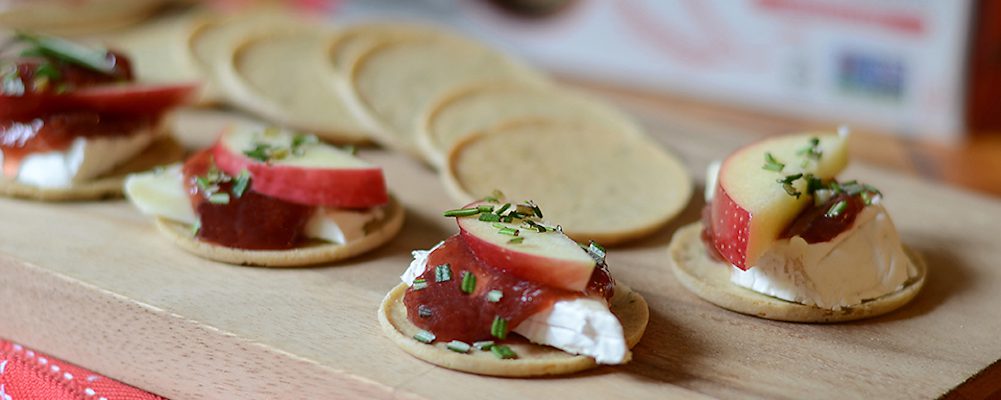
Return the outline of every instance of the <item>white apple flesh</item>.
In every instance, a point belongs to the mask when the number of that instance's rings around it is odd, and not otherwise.
[[[219,168],[228,174],[236,177],[244,168],[251,174],[251,190],[273,197],[300,204],[346,208],[366,208],[384,205],[389,199],[382,169],[356,157],[345,151],[323,143],[311,142],[297,146],[292,143],[296,140],[294,135],[273,129],[263,130],[242,126],[228,128],[222,134],[212,150],[215,161]],[[263,145],[280,153],[281,157],[274,157],[264,161],[246,155]]]
[[[539,232],[535,229],[523,227],[521,219],[511,223],[504,223],[480,221],[477,215],[466,217],[457,217],[457,222],[460,229],[460,236],[474,255],[486,264],[519,278],[553,287],[574,291],[583,291],[587,286],[596,265],[595,260],[572,239],[558,231]],[[500,226],[518,230],[518,237],[500,233]],[[499,206],[499,204],[483,203],[474,203],[465,208],[483,205]]]
[[[761,254],[776,240],[797,215],[811,203],[811,197],[806,194],[806,179],[797,179],[792,185],[795,190],[804,193],[798,198],[789,194],[777,180],[796,174],[810,174],[822,180],[834,178],[848,163],[847,135],[833,135],[801,134],[767,139],[740,149],[728,157],[721,166],[711,206],[711,227],[713,243],[721,256],[738,268],[745,270],[753,266]],[[802,150],[809,147],[811,138],[818,138],[819,159],[809,159]],[[770,154],[777,162],[785,164],[781,171],[764,169],[766,154]]]

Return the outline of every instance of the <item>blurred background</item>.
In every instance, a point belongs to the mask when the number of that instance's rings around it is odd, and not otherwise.
[[[340,24],[377,20],[412,21],[446,26],[521,57],[569,82],[632,95],[660,97],[666,107],[693,107],[706,112],[707,119],[742,114],[807,121],[799,125],[829,126],[842,123],[895,138],[905,154],[883,163],[1001,195],[1001,40],[1001,1],[989,0],[628,0],[290,0],[277,2]],[[263,3],[249,0],[220,0],[204,2],[156,0],[1,0],[0,23],[6,27],[92,33],[85,25],[107,30],[139,22],[156,12],[198,4],[229,11]],[[40,9],[60,10],[64,18],[37,19]],[[87,4],[104,3],[94,12],[80,12]],[[868,150],[876,160],[882,150],[877,146]],[[96,25],[84,24],[88,18],[103,23]]]

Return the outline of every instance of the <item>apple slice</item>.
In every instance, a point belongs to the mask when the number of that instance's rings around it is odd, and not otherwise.
[[[158,114],[175,107],[188,103],[200,85],[192,83],[178,84],[152,85],[146,84],[109,85],[94,86],[72,91],[61,95],[49,95],[65,110],[70,111],[83,110],[105,114]]]
[[[125,114],[156,115],[186,103],[190,100],[198,87],[197,84],[148,85],[142,84],[118,85],[114,84],[89,87],[61,94],[47,93],[30,93],[19,96],[0,95],[0,119],[19,119],[34,118],[48,114],[64,112],[91,112],[101,114]]]
[[[527,227],[524,219],[516,219],[510,223],[484,221],[477,215],[456,218],[460,230],[460,236],[474,255],[486,264],[517,277],[549,286],[575,291],[582,291],[586,288],[596,264],[595,260],[575,242],[561,232],[554,230],[539,232],[536,228]],[[466,205],[465,209],[475,208],[479,206],[491,206],[497,211],[503,204],[480,202]],[[532,218],[533,221],[547,227],[549,225]],[[518,236],[512,236],[515,230]]]
[[[847,134],[834,135],[801,134],[767,139],[740,149],[728,157],[721,166],[711,207],[711,227],[713,243],[720,254],[732,264],[743,270],[752,267],[763,252],[779,237],[781,233],[801,211],[811,203],[811,196],[806,193],[807,179],[797,179],[786,189],[778,180],[798,174],[810,174],[822,180],[834,178],[848,164]],[[765,169],[766,159],[769,155],[774,162],[770,163],[771,169]],[[786,190],[803,193],[797,198]],[[813,158],[804,149],[815,149]],[[812,139],[819,139],[814,147]]]
[[[212,150],[218,168],[235,177],[245,168],[251,174],[251,189],[262,194],[300,204],[348,208],[367,208],[386,204],[389,199],[382,169],[358,158],[345,151],[318,141],[314,135],[292,134],[272,128],[262,129],[250,126],[234,126],[224,131]]]

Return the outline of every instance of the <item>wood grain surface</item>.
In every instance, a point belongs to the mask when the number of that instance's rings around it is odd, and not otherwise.
[[[396,284],[414,249],[430,247],[456,230],[454,223],[439,213],[452,205],[431,170],[401,155],[370,149],[361,155],[385,166],[389,184],[409,212],[402,234],[377,252],[330,267],[282,270],[228,266],[203,260],[172,247],[147,220],[123,201],[55,205],[0,199],[0,335],[165,396],[180,399],[259,398],[575,398],[809,398],[927,398],[941,395],[1001,357],[1001,291],[1001,247],[1001,202],[856,163],[844,174],[879,186],[905,242],[928,258],[929,282],[913,303],[890,315],[866,321],[835,325],[809,325],[767,321],[722,310],[685,291],[670,273],[666,248],[674,229],[697,219],[703,203],[698,195],[679,219],[650,238],[611,250],[608,257],[614,275],[644,295],[652,308],[648,333],[635,349],[633,363],[555,379],[501,379],[464,374],[435,367],[408,356],[382,335],[375,314],[382,296]],[[679,154],[699,183],[706,164],[756,137],[735,124],[699,118],[678,110],[632,104],[628,111],[639,117],[659,143]],[[188,143],[209,143],[218,123],[216,116],[199,112],[182,114],[177,123]]]

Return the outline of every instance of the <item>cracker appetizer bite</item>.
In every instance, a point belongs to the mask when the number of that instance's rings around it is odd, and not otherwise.
[[[838,181],[837,176],[848,162],[847,131],[835,135],[804,134],[767,139],[736,151],[708,173],[705,208],[702,221],[683,228],[676,233],[670,248],[675,274],[686,287],[704,299],[724,308],[768,319],[803,322],[837,322],[871,317],[893,311],[913,298],[925,282],[926,268],[921,259],[902,245],[895,227],[885,207],[882,193],[873,186],[855,181]]]
[[[486,375],[520,377],[566,374],[594,367],[598,364],[623,364],[631,359],[630,349],[639,342],[648,322],[648,307],[642,296],[611,278],[602,247],[594,243],[584,247],[563,234],[560,228],[542,220],[542,211],[531,202],[508,203],[495,197],[444,213],[446,217],[455,217],[460,231],[427,251],[413,251],[414,259],[401,278],[402,282],[387,295],[379,311],[380,322],[386,335],[407,352],[420,359],[446,368]]]
[[[276,267],[309,265],[340,260],[374,249],[390,239],[401,229],[404,209],[388,194],[382,169],[356,157],[351,152],[322,143],[314,136],[241,125],[231,127],[224,131],[214,146],[195,154],[182,164],[175,164],[161,170],[128,176],[124,191],[131,202],[145,214],[156,217],[157,228],[185,250],[209,259],[236,264]]]
[[[82,200],[121,195],[121,186],[125,175],[175,161],[183,157],[183,149],[162,130],[163,120],[174,108],[187,102],[196,87],[190,84],[168,85],[137,84],[128,59],[112,51],[91,48],[53,37],[18,33],[0,49],[0,161],[3,167],[0,179],[0,194],[42,200]]]

